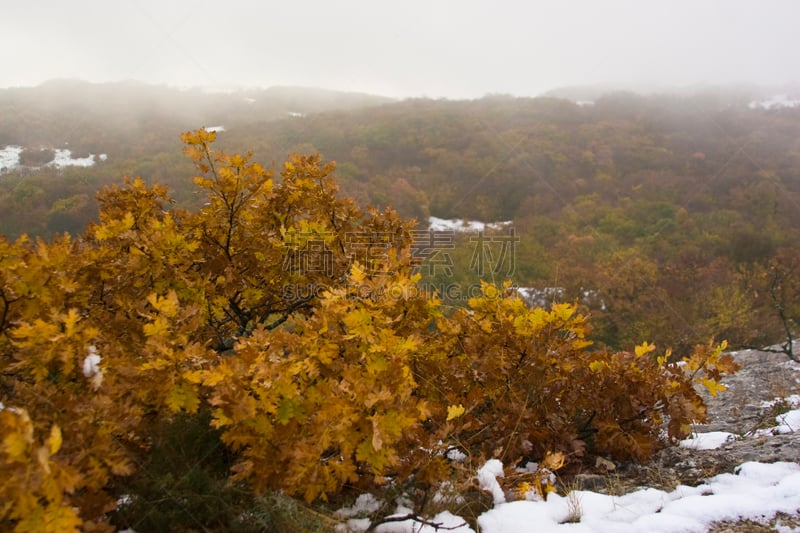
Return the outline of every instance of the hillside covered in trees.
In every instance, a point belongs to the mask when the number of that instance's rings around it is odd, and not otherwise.
[[[800,109],[759,103],[769,95],[746,89],[643,96],[630,93],[589,94],[594,101],[496,96],[470,101],[424,100],[392,101],[375,97],[310,90],[272,89],[256,93],[208,94],[131,84],[101,85],[62,82],[0,92],[4,125],[0,146],[20,146],[28,161],[40,151],[69,146],[76,157],[107,153],[107,159],[89,167],[55,167],[33,163],[0,173],[0,231],[11,238],[22,234],[48,236],[65,231],[78,235],[97,214],[95,192],[125,175],[167,185],[177,206],[198,207],[204,200],[193,190],[191,163],[182,156],[177,132],[200,126],[222,127],[217,143],[223,149],[251,148],[256,161],[283,161],[289,153],[320,153],[323,159],[336,161],[336,175],[343,192],[363,206],[388,204],[425,227],[429,216],[512,222],[517,238],[513,279],[518,286],[548,289],[561,301],[578,302],[594,315],[595,337],[613,347],[627,347],[644,338],[681,351],[714,336],[740,346],[785,342],[798,314],[796,299],[800,232]],[[473,249],[469,235],[456,232],[447,242],[452,268],[429,274],[426,283],[474,286],[481,275],[470,268]]]

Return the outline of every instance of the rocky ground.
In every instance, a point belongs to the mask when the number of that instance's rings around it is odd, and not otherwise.
[[[696,426],[695,431],[699,433],[722,431],[733,433],[735,437],[718,448],[711,450],[695,450],[679,447],[668,448],[655,455],[648,463],[616,465],[614,470],[603,476],[588,475],[582,478],[586,488],[601,492],[613,492],[624,493],[641,486],[647,486],[671,490],[680,484],[698,485],[706,479],[721,473],[733,472],[736,466],[747,461],[771,462],[782,461],[800,462],[800,427],[793,433],[774,435],[757,430],[775,426],[775,416],[787,410],[789,406],[780,401],[771,407],[765,403],[800,394],[800,364],[793,362],[785,355],[752,350],[745,350],[732,354],[742,369],[722,382],[729,386],[727,391],[715,397],[704,394],[709,410],[709,423]],[[747,522],[716,524],[711,531],[718,532],[779,531],[800,531],[800,509],[795,516],[782,516],[772,521],[770,526]]]

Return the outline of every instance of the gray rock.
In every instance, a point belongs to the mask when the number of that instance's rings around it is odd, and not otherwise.
[[[708,407],[709,422],[695,426],[695,432],[726,431],[736,435],[735,439],[714,450],[695,450],[678,447],[669,447],[657,453],[645,464],[627,463],[620,465],[615,475],[620,491],[629,490],[638,486],[648,486],[670,490],[679,484],[696,485],[719,473],[733,473],[737,466],[747,461],[772,462],[781,461],[800,462],[800,432],[777,435],[758,435],[755,430],[775,426],[776,409],[765,405],[766,402],[800,393],[800,365],[791,361],[784,355],[751,350],[732,353],[741,368],[736,374],[723,379],[729,389],[713,397],[704,390],[699,390]]]

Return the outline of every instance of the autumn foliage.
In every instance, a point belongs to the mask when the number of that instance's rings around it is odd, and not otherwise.
[[[309,501],[328,498],[345,490],[374,490],[400,483],[434,487],[454,474],[446,452],[455,448],[478,461],[496,456],[509,462],[534,461],[559,454],[569,466],[597,453],[620,459],[644,459],[659,447],[686,436],[693,420],[704,420],[705,408],[693,385],[703,384],[716,394],[721,374],[736,369],[719,345],[700,346],[679,365],[647,343],[620,353],[592,348],[590,321],[572,304],[559,304],[548,310],[528,308],[509,286],[482,285],[481,294],[453,312],[421,288],[411,260],[411,224],[391,211],[362,210],[351,200],[338,197],[332,164],[323,164],[318,156],[292,156],[277,176],[245,155],[230,155],[212,148],[216,133],[200,130],[184,134],[185,151],[200,171],[194,182],[208,200],[196,213],[174,208],[165,188],[134,179],[99,193],[100,219],[82,238],[59,237],[50,242],[0,241],[0,417],[4,429],[0,467],[0,525],[20,531],[110,530],[109,515],[124,492],[125,480],[152,450],[151,428],[175,417],[206,412],[233,457],[230,483],[248,483],[256,492],[279,489]],[[322,263],[307,263],[309,249]]]

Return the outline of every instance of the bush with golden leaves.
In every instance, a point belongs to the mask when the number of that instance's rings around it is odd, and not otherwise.
[[[183,134],[187,153],[201,171],[195,182],[208,198],[197,212],[174,208],[165,188],[134,179],[99,193],[100,219],[82,238],[58,237],[52,242],[0,241],[0,397],[4,427],[0,525],[20,531],[47,530],[42,524],[62,524],[62,529],[106,530],[120,490],[118,479],[132,473],[152,447],[152,429],[176,416],[210,411],[210,422],[234,456],[231,482],[248,481],[256,491],[279,489],[307,500],[324,499],[349,488],[369,491],[404,482],[433,488],[453,474],[445,451],[456,446],[475,458],[530,459],[561,456],[569,464],[589,452],[642,459],[663,444],[658,433],[666,423],[672,441],[687,435],[690,422],[705,417],[704,405],[692,386],[698,381],[717,392],[721,373],[735,369],[718,346],[701,347],[682,367],[654,355],[647,343],[629,352],[614,353],[591,349],[589,321],[570,304],[555,305],[551,310],[530,309],[505,286],[482,285],[482,295],[448,315],[434,296],[424,293],[412,272],[410,223],[390,211],[360,210],[352,200],[339,198],[331,164],[322,164],[318,156],[291,156],[278,177],[245,156],[212,150],[215,133],[200,130]]]

